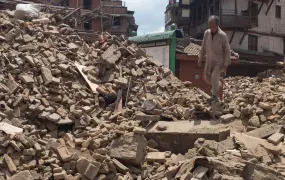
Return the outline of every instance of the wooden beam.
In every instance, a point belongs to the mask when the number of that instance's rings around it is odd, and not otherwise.
[[[123,91],[121,90],[123,89],[119,89],[118,93],[117,94],[117,98],[115,102],[115,106],[114,111],[115,112],[119,109],[119,105],[121,101]]]
[[[235,14],[236,16],[238,11],[237,10],[237,0],[235,0]]]
[[[209,0],[206,0],[207,13],[207,17],[211,16],[210,15],[210,11]]]
[[[201,4],[201,16],[203,18],[201,18],[203,22],[205,20],[204,13],[204,4]]]
[[[126,96],[125,105],[126,107],[129,100],[130,93],[132,86],[132,76],[130,76],[128,82],[128,87]]]
[[[245,31],[244,32],[244,33],[239,43],[241,45],[244,39],[246,34],[247,34],[247,30]]]
[[[285,54],[285,37],[283,37],[283,54]]]
[[[213,3],[213,14],[211,15],[215,15],[216,9],[216,4],[214,0],[212,1]]]
[[[237,0],[235,0],[235,24],[238,24],[237,19],[238,15],[237,4]]]
[[[220,22],[222,22],[222,17],[223,19],[222,14],[222,4],[221,0],[219,0],[219,5],[218,9],[219,7],[219,12]],[[215,1],[214,0],[214,2],[215,2]]]
[[[258,14],[259,14],[264,4],[264,0],[262,0],[262,3],[258,10]]]
[[[63,19],[63,21],[69,17],[82,9],[82,7],[80,7],[72,11],[64,17],[63,17],[62,21]]]
[[[230,45],[234,37],[236,30],[234,29],[229,43]]]
[[[61,9],[59,10],[49,17],[49,19],[51,19],[57,15],[62,13],[68,9],[66,6],[64,9]]]
[[[248,4],[248,8],[250,20],[250,26],[252,23],[252,13],[251,9],[252,5],[252,0],[250,0]]]
[[[267,15],[272,5],[274,0],[271,0],[271,2],[267,9],[266,14]]]

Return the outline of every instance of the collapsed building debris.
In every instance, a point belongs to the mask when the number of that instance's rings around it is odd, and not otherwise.
[[[227,78],[226,81],[227,86],[224,92],[225,100],[228,104],[228,107],[224,109],[224,113],[231,114],[238,118],[242,119],[249,127],[256,128],[260,127],[264,124],[269,124],[275,122],[283,125],[283,121],[285,110],[284,104],[285,96],[284,94],[285,90],[281,79],[271,77],[266,79],[262,82],[258,82],[255,78],[237,77],[233,77],[231,78]],[[263,135],[259,136],[262,137]]]
[[[131,180],[135,179],[158,180],[179,179],[183,180],[198,179],[284,179],[284,166],[282,161],[283,149],[283,131],[278,125],[272,126],[266,135],[235,134],[230,138],[230,130],[224,125],[216,125],[214,129],[203,127],[203,120],[197,128],[197,121],[191,122],[193,127],[185,128],[196,111],[207,113],[211,109],[206,103],[207,98],[189,82],[182,82],[172,75],[171,71],[152,58],[147,56],[144,50],[130,44],[122,37],[113,36],[105,33],[105,42],[98,41],[88,44],[79,36],[71,34],[74,30],[65,24],[55,25],[30,22],[14,19],[10,11],[0,12],[1,29],[0,68],[0,118],[1,122],[0,137],[0,179],[30,180],[45,179],[66,179]],[[222,115],[233,113],[235,118],[252,119],[250,124],[256,132],[261,125],[274,121],[279,118],[268,118],[266,112],[274,109],[275,115],[282,115],[283,104],[276,102],[276,108],[271,108],[275,98],[272,85],[263,93],[272,93],[273,98],[260,99],[256,100],[252,94],[240,94],[240,100],[228,91],[225,104],[220,107]],[[160,149],[166,137],[177,132],[182,131],[173,142],[172,146],[182,145],[181,141],[191,144],[186,153],[173,152]],[[249,110],[248,105],[258,104],[258,113]],[[186,138],[196,131],[199,134],[188,143]],[[267,118],[264,122],[258,120],[262,114]],[[231,116],[223,117],[226,122],[233,120]],[[179,124],[182,129],[175,130],[175,123]],[[248,87],[250,92],[249,84],[244,84],[239,87]],[[283,87],[275,85],[277,90]],[[150,124],[143,129],[144,124]],[[262,138],[269,138],[268,142]],[[154,126],[155,121],[160,121]]]

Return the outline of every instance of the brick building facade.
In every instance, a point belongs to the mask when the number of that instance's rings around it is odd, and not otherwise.
[[[100,7],[102,12],[108,14],[108,17],[100,17],[94,18],[88,22],[85,23],[83,27],[80,27],[85,30],[102,31],[107,31],[115,35],[123,35],[126,37],[128,37],[132,31],[137,31],[138,27],[139,26],[135,24],[134,11],[129,11],[127,7],[125,6],[124,6],[123,2],[119,0],[115,1],[111,0],[67,0],[66,3],[69,7],[74,8],[82,7],[85,9],[93,10],[94,9]]]
[[[181,30],[184,34],[185,35],[189,35],[189,31],[190,15],[190,0],[169,0],[169,2],[167,6],[166,5],[165,18],[165,29],[169,30],[172,24],[176,24],[177,25],[177,29]]]
[[[191,0],[189,5],[190,9],[190,17],[189,32],[191,36],[200,39],[202,39],[204,31],[208,28],[208,17],[211,15],[217,15],[220,19],[220,27],[226,32],[231,47],[235,52],[239,53],[239,62],[246,62],[248,65],[243,64],[235,70],[231,70],[236,72],[247,71],[244,74],[252,76],[256,75],[258,71],[262,71],[266,69],[268,65],[274,66],[279,61],[284,61],[285,53],[285,40],[284,31],[285,20],[284,22],[285,14],[285,0],[280,0],[276,1],[272,0]],[[263,68],[253,68],[253,64],[259,64],[257,65]]]
[[[203,33],[207,28],[207,22],[209,15],[215,14],[220,17],[220,25],[227,34],[232,48],[239,50],[242,52],[248,51],[249,52],[256,52],[260,53],[267,52],[282,54],[285,54],[285,47],[284,30],[285,20],[284,22],[285,14],[285,0],[273,1],[275,0],[253,0],[255,1],[247,0],[192,0],[190,4],[190,35],[197,38],[201,38]]]

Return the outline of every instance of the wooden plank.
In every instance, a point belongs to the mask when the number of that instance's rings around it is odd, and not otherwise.
[[[129,54],[134,55],[133,53],[120,42],[116,39],[115,39],[115,43],[120,47],[125,49]],[[114,37],[116,38],[118,37]]]
[[[132,76],[129,77],[128,85],[127,94],[126,95],[125,106],[127,106],[128,101],[129,100],[130,92],[130,91],[132,87]]]
[[[262,3],[258,10],[258,16],[264,4],[264,0],[262,0]]]
[[[49,19],[51,19],[57,15],[62,13],[68,9],[66,6],[64,9],[61,9],[59,10],[49,17]]]
[[[231,44],[235,34],[236,30],[234,28],[233,33],[230,40],[229,44]]]
[[[206,99],[210,99],[212,97],[206,93],[202,90],[198,88],[195,87],[194,89],[200,94],[206,98]]]
[[[243,35],[239,43],[241,45],[243,40],[244,40],[246,33],[247,35],[247,30],[245,30]]]
[[[205,175],[209,169],[205,167],[199,166],[194,170],[193,175],[193,177],[198,179],[202,179]]]
[[[267,9],[266,14],[267,15],[272,5],[274,0],[272,0],[270,4]]]
[[[285,54],[285,37],[283,37],[283,54]]]
[[[88,79],[87,74],[86,76],[83,72],[83,68],[87,67],[82,65],[81,65],[77,63],[75,63],[75,65],[77,69],[80,73],[91,89],[94,93],[98,91],[96,90],[98,86],[98,85],[92,82]]]
[[[82,7],[80,7],[72,11],[64,17],[63,17],[62,21],[63,19],[63,21],[69,17],[82,9]]]
[[[151,121],[161,121],[161,116],[157,115],[148,115],[141,113],[137,113],[135,117],[135,120],[140,121],[148,121],[146,122]]]
[[[117,98],[115,102],[115,107],[114,111],[118,111],[119,109],[119,107],[118,107],[120,103],[121,101],[122,103],[122,91],[123,93],[122,89],[120,89],[117,94]]]

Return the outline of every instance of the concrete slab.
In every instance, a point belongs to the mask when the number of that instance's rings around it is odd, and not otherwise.
[[[283,142],[284,136],[285,135],[280,133],[276,133],[272,135],[267,139],[268,141],[269,142],[270,142],[275,145],[278,145],[282,140]]]
[[[278,125],[274,123],[275,124],[272,124],[256,129],[246,133],[248,135],[259,138],[265,138],[270,136],[275,133],[279,128],[280,130],[280,126],[278,126]]]
[[[174,153],[182,153],[182,154],[186,153],[189,149],[194,147],[195,141],[199,138],[203,138],[209,140],[214,140],[219,142],[224,140],[230,136],[230,129],[225,126],[218,121],[202,121],[180,121],[174,122],[160,121],[151,123],[147,128],[146,138],[155,140],[158,144],[158,148],[162,151],[171,151]],[[165,126],[168,128],[163,131],[158,131],[157,126]]]
[[[237,141],[243,143],[244,147],[247,149],[248,153],[255,157],[259,159],[264,156],[268,155],[268,151],[269,152],[275,155],[279,155],[282,151],[280,147],[275,146],[272,144],[263,139],[258,138],[254,137],[248,135],[243,133],[238,133],[236,132],[231,135],[237,140]]]

